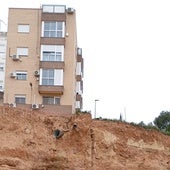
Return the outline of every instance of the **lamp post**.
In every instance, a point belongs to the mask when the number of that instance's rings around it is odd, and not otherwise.
[[[95,107],[94,114],[94,118],[96,118],[96,102],[100,100],[96,99],[95,100]]]

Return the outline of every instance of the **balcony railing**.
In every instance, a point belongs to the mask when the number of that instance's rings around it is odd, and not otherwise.
[[[49,45],[53,44],[54,45],[64,45],[65,47],[65,38],[63,37],[41,37],[40,44],[44,44]]]
[[[76,94],[76,101],[82,101],[82,96],[80,94]]]
[[[53,85],[55,86],[47,85],[39,85],[39,93],[42,94],[49,94],[62,95],[64,91],[64,87],[63,86],[59,86]]]
[[[53,69],[64,69],[64,61],[40,61],[40,68],[45,69],[50,69],[48,68]]]

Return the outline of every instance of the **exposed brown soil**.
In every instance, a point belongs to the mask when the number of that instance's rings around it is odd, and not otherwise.
[[[52,114],[46,114],[39,111],[20,110],[16,108],[8,108],[0,107],[0,170],[170,170],[170,136],[165,135],[155,130],[149,130],[121,122],[117,122],[92,120],[90,114],[71,115],[59,116]],[[57,128],[60,133],[53,135]],[[57,139],[55,135],[59,135]]]

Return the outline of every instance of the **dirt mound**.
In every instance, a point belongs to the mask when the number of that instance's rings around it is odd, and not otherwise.
[[[54,114],[45,114],[45,113],[21,110],[14,108],[5,108],[1,107],[0,112],[0,170],[61,170],[98,170],[102,169],[109,170],[166,170],[170,169],[170,136],[167,136],[154,130],[147,130],[143,128],[133,126],[126,123],[92,120],[90,114],[87,114],[58,116]]]

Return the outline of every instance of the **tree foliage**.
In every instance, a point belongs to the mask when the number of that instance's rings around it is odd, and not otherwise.
[[[170,132],[170,112],[168,111],[162,111],[159,116],[155,118],[154,123],[161,131]]]

